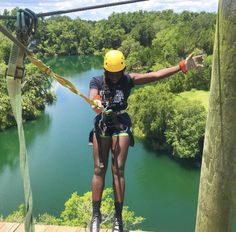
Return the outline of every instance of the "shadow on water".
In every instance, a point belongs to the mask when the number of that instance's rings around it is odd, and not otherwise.
[[[177,163],[184,168],[188,170],[197,169],[197,170],[201,168],[201,159],[199,158],[180,158],[169,155],[171,159],[172,159]]]
[[[171,151],[167,149],[163,150],[160,150],[154,149],[151,141],[143,139],[143,140],[138,139],[139,142],[143,143],[145,150],[148,151],[148,154],[155,153],[156,157],[167,156],[168,156],[169,159],[175,162],[182,167],[187,170],[197,170],[201,168],[201,157],[191,158],[180,158],[171,154]]]
[[[71,56],[69,60],[68,57],[57,57],[43,60],[48,66],[52,67],[55,72],[61,75],[66,76],[79,75],[77,74],[93,69],[91,68],[98,69],[102,69],[102,57],[100,56]]]
[[[18,156],[19,150],[18,141],[18,137],[16,129],[8,129],[7,131],[1,132],[0,133],[0,173],[2,173],[4,169],[5,166],[7,166],[11,169],[15,169],[18,164]]]
[[[19,162],[19,145],[17,129],[16,128],[12,128],[6,130],[2,132],[0,132],[0,173],[2,173],[6,167],[8,167],[12,170],[18,168]],[[24,124],[24,128],[26,143],[27,148],[31,146],[37,138],[39,136],[43,135],[44,133],[48,128],[51,122],[50,115],[44,113],[35,121],[28,122]],[[37,124],[40,120],[40,127],[38,127]]]

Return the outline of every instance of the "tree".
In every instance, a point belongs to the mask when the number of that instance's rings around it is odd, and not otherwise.
[[[201,156],[204,137],[204,133],[206,118],[206,111],[202,103],[194,100],[171,93],[168,89],[168,85],[159,83],[154,86],[153,85],[135,90],[129,99],[129,112],[132,118],[135,135],[149,141],[154,149],[171,151],[175,156],[182,158],[191,158]],[[194,97],[195,91],[191,95],[192,99]]]
[[[44,109],[46,104],[52,103],[55,99],[54,92],[50,91],[51,83],[51,79],[50,79],[36,69],[35,65],[29,64],[26,67],[26,75],[22,85],[22,100],[23,98],[22,106],[23,110],[22,115],[24,120],[32,120],[37,118]],[[7,91],[5,77],[2,75],[0,75],[0,131],[13,126],[17,125],[13,116]],[[5,73],[6,65],[0,63],[0,73]]]
[[[191,101],[185,98],[179,98],[179,97],[175,100],[173,113],[170,118],[167,122],[167,128],[165,132],[167,142],[172,148],[172,154],[177,156],[181,158],[192,158],[201,155],[202,149],[202,141],[204,140],[204,136],[206,116],[206,111],[204,107],[200,102],[196,101]]]
[[[0,63],[0,130],[4,130],[4,129],[16,124],[14,117],[11,110],[10,101],[7,91],[6,81],[5,78],[4,74],[6,69],[6,65],[2,63]]]
[[[93,44],[94,48],[100,51],[104,48],[110,48],[117,49],[121,44],[123,37],[123,36],[125,33],[124,29],[122,28],[118,25],[113,26],[111,22],[104,20],[103,20],[96,22],[94,30],[91,33],[91,39],[93,42]]]
[[[15,21],[13,20],[5,20],[2,22],[5,27],[12,32],[16,31],[15,30]],[[14,8],[10,11],[9,11],[6,9],[4,9],[3,14],[5,16],[10,16],[8,15],[16,16],[17,12],[19,9],[19,7],[15,7],[17,8]]]
[[[174,94],[170,93],[167,86],[159,83],[154,86],[152,85],[137,89],[129,98],[129,112],[132,118],[134,130],[136,136],[145,138],[150,141],[155,149],[166,149],[167,147],[166,139],[165,134],[167,123],[172,113],[173,109],[173,104]]]
[[[236,145],[235,141],[236,133],[236,99],[235,95],[236,91],[236,65],[235,60],[236,46],[231,45],[235,43],[236,27],[236,19],[234,10],[236,7],[236,1],[220,0],[217,21],[213,59],[213,68],[209,104],[209,108],[207,120],[205,141],[203,155],[200,183],[198,205],[195,232],[223,232],[228,232],[232,231],[232,225],[235,214],[235,201],[236,191],[235,187],[236,179]]]
[[[28,64],[26,68],[27,71],[27,75],[24,82],[23,81],[22,95],[23,101],[22,106],[23,112],[22,110],[23,118],[23,119],[28,120],[32,120],[37,118],[40,114],[42,110],[44,110],[46,104],[51,103],[55,100],[55,94],[51,91],[50,90],[52,80],[43,74],[32,64]]]
[[[1,32],[0,37],[0,62],[7,64],[8,60],[9,60],[9,56],[11,47],[11,43]]]

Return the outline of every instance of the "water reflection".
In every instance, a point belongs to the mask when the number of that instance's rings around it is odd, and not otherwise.
[[[16,128],[12,128],[0,133],[0,173],[2,173],[6,167],[8,167],[12,170],[18,169],[19,165],[19,146],[17,130]],[[36,121],[29,122],[24,124],[24,128],[26,141],[27,149],[38,139],[36,138],[44,134],[47,129],[48,129],[51,122],[50,116],[47,114],[42,114],[40,118]],[[40,123],[40,127],[38,126],[38,122]]]
[[[44,60],[54,71],[66,77],[72,76],[76,76],[80,73],[94,69],[101,69],[102,65],[102,57],[96,56],[75,56],[71,57],[57,57]],[[11,170],[19,169],[19,146],[17,130],[16,128],[12,128],[0,133],[0,174],[3,174],[5,169],[8,168]],[[30,149],[35,142],[39,141],[39,138],[45,136],[45,132],[50,128],[51,121],[50,112],[46,113],[43,112],[41,116],[35,121],[25,123],[24,128],[27,148],[29,157],[34,154],[31,154]],[[86,89],[88,88],[88,84],[86,79]]]
[[[201,157],[197,156],[196,158],[180,158],[171,154],[171,151],[166,149],[167,150],[160,151],[153,149],[153,142],[152,142],[149,140],[142,139],[137,139],[139,142],[143,144],[144,148],[147,152],[147,154],[155,154],[155,156],[159,158],[162,156],[164,156],[182,167],[182,168],[192,171],[190,170],[194,170],[199,171],[201,166]]]
[[[48,66],[52,67],[55,72],[63,76],[72,76],[76,74],[77,75],[80,73],[93,69],[101,69],[102,67],[102,57],[98,56],[73,56],[68,59],[68,57],[57,57],[43,60]]]
[[[15,129],[13,129],[3,132],[0,132],[0,173],[2,173],[5,167],[5,166],[9,166],[9,167],[11,170],[16,168],[16,166],[18,166],[18,153],[19,148],[18,143],[18,137],[17,132]]]

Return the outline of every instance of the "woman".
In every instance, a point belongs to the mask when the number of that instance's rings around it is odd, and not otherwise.
[[[186,60],[182,60],[178,65],[153,72],[141,74],[135,73],[125,74],[125,59],[121,51],[116,50],[112,50],[106,53],[104,60],[104,76],[93,77],[90,83],[90,99],[94,100],[97,105],[93,107],[98,113],[94,121],[94,129],[91,135],[93,143],[94,173],[92,180],[92,198],[93,212],[90,230],[92,232],[97,232],[100,230],[101,216],[100,208],[101,204],[102,194],[105,182],[105,176],[108,163],[109,153],[111,150],[112,158],[112,168],[115,212],[112,232],[123,232],[122,212],[124,197],[125,184],[124,175],[125,164],[128,152],[128,147],[133,145],[133,140],[131,128],[132,125],[129,116],[125,110],[127,107],[127,100],[130,94],[131,89],[135,86],[157,81],[163,78],[167,77],[180,71],[186,73],[189,69],[202,66],[202,56],[194,56],[190,55]],[[104,110],[99,113],[100,108]]]

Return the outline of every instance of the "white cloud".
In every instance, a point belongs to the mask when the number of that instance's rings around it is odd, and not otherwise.
[[[203,11],[212,12],[216,12],[217,8],[217,0],[161,0],[151,0],[142,2],[124,5],[87,11],[68,14],[70,17],[74,18],[79,16],[80,18],[90,20],[98,20],[103,18],[107,18],[112,12],[122,12],[143,10],[152,11],[159,11],[167,9],[171,9],[176,12],[180,12],[184,10],[192,11],[197,12]],[[66,10],[76,8],[80,8],[88,6],[105,4],[113,2],[121,2],[118,0],[81,0],[77,1],[73,0],[37,0],[39,1],[33,0],[24,1],[16,0],[1,0],[0,9],[7,9],[9,10],[17,6],[21,8],[29,8],[37,13],[42,12],[47,12],[61,10]]]

